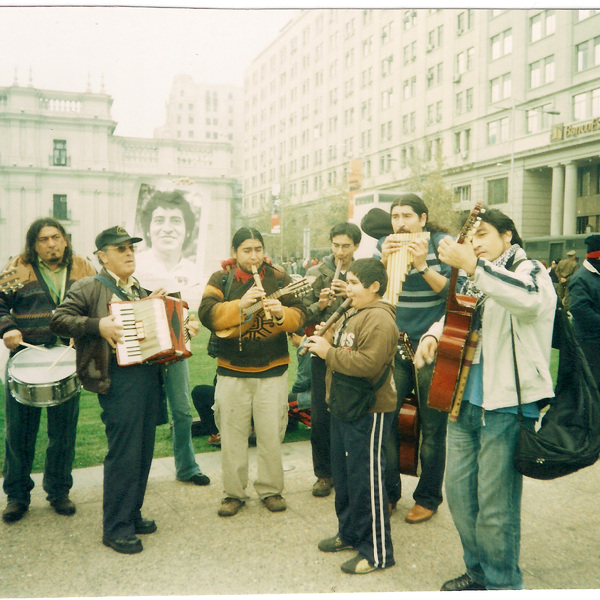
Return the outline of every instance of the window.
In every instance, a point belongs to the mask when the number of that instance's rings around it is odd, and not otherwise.
[[[414,96],[416,87],[416,76],[412,76],[411,78],[404,81],[403,84],[403,98],[405,100]]]
[[[487,185],[488,198],[487,203],[490,205],[502,204],[508,202],[508,177],[488,180]]]
[[[535,88],[550,82],[554,81],[555,74],[554,69],[554,56],[550,56],[530,64],[529,66],[530,82],[530,87]]]
[[[53,140],[53,147],[52,166],[67,166],[67,157],[66,140]]]
[[[508,117],[505,117],[488,123],[488,132],[487,130],[488,145],[494,145],[508,140],[509,136],[509,121]]]
[[[53,194],[53,217],[58,220],[68,220],[69,218],[67,207],[67,196],[60,194]]]
[[[511,75],[512,74],[508,73],[493,79],[490,82],[491,102],[493,103],[511,96]]]
[[[491,47],[491,53],[492,61],[500,57],[508,54],[512,52],[512,29],[509,29],[499,34],[494,36],[490,39]]]
[[[596,15],[596,14],[600,13],[600,9],[579,9],[577,12],[577,21],[581,21]]]
[[[528,134],[536,133],[550,128],[550,115],[545,111],[552,110],[552,104],[546,104],[546,105],[526,111],[527,131]]]
[[[465,129],[461,131],[455,132],[454,137],[454,154],[464,154],[469,152],[470,146],[471,129]]]
[[[457,203],[465,202],[467,203],[471,203],[471,185],[464,185],[462,186],[457,186],[453,188],[454,202]]]
[[[576,45],[576,67],[578,72],[594,66],[600,65],[600,35],[595,38],[587,41],[580,44]]]
[[[391,41],[393,36],[393,20],[386,25],[382,27],[381,34],[381,44],[385,44]]]
[[[406,31],[415,26],[416,22],[417,14],[415,10],[404,10],[403,19],[403,29]]]
[[[384,109],[390,108],[393,104],[393,88],[389,88],[391,89],[386,90],[381,93],[381,108]]]
[[[596,88],[573,96],[573,116],[574,120],[579,121],[591,118],[600,117],[600,88]]]
[[[546,10],[530,18],[530,23],[529,25],[531,42],[534,42],[555,32],[556,22],[555,10]]]

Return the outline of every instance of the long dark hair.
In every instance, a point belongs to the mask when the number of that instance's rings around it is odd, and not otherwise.
[[[449,230],[433,221],[429,220],[428,208],[420,196],[414,193],[406,193],[401,195],[393,201],[390,207],[390,216],[395,206],[409,205],[420,218],[424,213],[427,218],[425,228],[432,233],[450,233]]]
[[[232,239],[232,247],[235,252],[241,244],[248,239],[256,239],[260,241],[264,248],[264,242],[263,238],[261,234],[257,229],[249,227],[242,227],[237,230]]]
[[[71,263],[73,254],[71,244],[64,227],[56,220],[50,217],[36,219],[30,226],[26,234],[25,247],[24,251],[22,255],[23,261],[27,264],[35,264],[37,260],[37,255],[35,247],[39,233],[45,226],[57,228],[66,241],[66,246],[61,264],[66,265]]]
[[[523,242],[516,229],[516,227],[512,219],[497,209],[491,208],[493,209],[486,208],[485,211],[480,213],[481,221],[488,223],[496,229],[501,235],[507,231],[511,231],[512,235],[511,243],[523,247]]]

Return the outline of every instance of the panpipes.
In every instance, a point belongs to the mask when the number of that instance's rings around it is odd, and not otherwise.
[[[388,256],[387,268],[388,282],[384,299],[395,305],[402,290],[402,285],[411,268],[412,260],[412,255],[408,249],[408,244],[415,239],[430,239],[430,232],[425,231],[414,233],[401,233],[391,234],[387,239],[402,243],[402,246]]]
[[[116,345],[117,362],[120,367],[143,363],[164,363],[180,360],[191,356],[191,347],[189,335],[185,325],[188,319],[188,304],[184,301],[173,297],[157,296],[134,301],[109,302],[109,314],[116,316],[115,321],[122,325],[124,331],[123,342]]]

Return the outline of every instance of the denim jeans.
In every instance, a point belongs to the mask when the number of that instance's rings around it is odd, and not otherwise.
[[[190,401],[189,370],[186,359],[166,365],[164,374],[165,388],[173,423],[173,449],[177,480],[188,480],[193,476],[202,472],[196,461],[194,449],[192,442],[191,430],[192,418]]]
[[[446,494],[449,508],[462,543],[467,574],[475,581],[489,589],[523,589],[522,575],[519,566],[522,477],[514,468],[513,461],[519,429],[518,414],[485,410],[466,401],[462,404],[458,422],[448,424],[448,459],[446,469]],[[534,419],[526,419],[527,426],[534,428]]]
[[[442,491],[446,453],[446,437],[447,413],[427,407],[427,401],[434,365],[432,364],[425,367],[418,372],[419,400],[419,414],[422,437],[419,452],[421,467],[421,474],[413,496],[415,503],[431,510],[436,510],[443,500]],[[401,489],[399,467],[399,446],[400,442],[398,430],[395,425],[391,430],[386,449],[387,464],[385,474],[386,491],[390,502],[397,502],[401,496]],[[395,362],[394,379],[397,392],[398,404],[395,414],[395,424],[404,398],[412,392],[415,385],[411,361],[402,360],[397,354]]]

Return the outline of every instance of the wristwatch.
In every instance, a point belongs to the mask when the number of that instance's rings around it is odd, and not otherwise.
[[[430,270],[429,266],[424,266],[426,267],[422,270],[417,271],[423,276]]]

